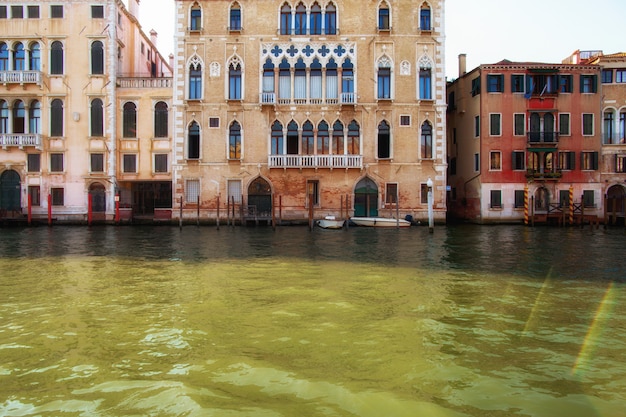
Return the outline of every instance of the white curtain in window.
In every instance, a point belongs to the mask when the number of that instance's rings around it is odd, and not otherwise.
[[[241,182],[237,180],[229,180],[228,183],[228,199],[232,202],[234,197],[234,201],[237,205],[237,203],[241,203],[241,199],[242,195],[241,190]]]
[[[298,99],[302,99],[306,98],[306,76],[304,75],[296,75],[295,77],[294,90],[294,97]]]
[[[336,99],[338,96],[338,80],[337,75],[328,75],[327,73],[326,80],[326,97],[329,99]]]
[[[311,74],[311,90],[310,92],[311,98],[322,98],[322,78],[320,73],[315,73]]]
[[[187,203],[197,203],[198,198],[200,190],[200,184],[199,180],[187,180],[186,183],[185,198]]]
[[[273,75],[265,75],[263,78],[263,92],[273,92],[274,90],[274,79]]]
[[[289,75],[281,75],[279,78],[279,94],[280,98],[284,99],[288,99],[291,98],[291,80]]]

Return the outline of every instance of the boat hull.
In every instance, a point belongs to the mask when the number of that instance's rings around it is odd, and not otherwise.
[[[344,220],[334,220],[322,219],[317,221],[317,225],[322,228],[327,229],[339,229],[343,228],[344,222]]]
[[[411,223],[406,220],[402,219],[385,218],[375,217],[351,217],[350,220],[358,226],[373,227],[410,227]]]

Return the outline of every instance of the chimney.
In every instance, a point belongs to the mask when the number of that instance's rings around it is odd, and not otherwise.
[[[466,54],[459,54],[458,58],[459,70],[459,78],[466,74]]]
[[[152,43],[155,47],[157,46],[157,42],[158,34],[153,28],[150,32],[150,39]]]
[[[139,13],[140,5],[139,7],[140,0],[129,0],[128,3],[128,10],[138,21],[139,19]]]
[[[169,63],[171,68],[174,68],[174,55],[175,54],[171,53],[169,55]]]

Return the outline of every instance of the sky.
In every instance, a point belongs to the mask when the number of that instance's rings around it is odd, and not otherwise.
[[[458,54],[466,54],[468,72],[482,64],[491,64],[507,59],[511,61],[559,63],[576,50],[601,50],[606,54],[626,51],[626,0],[502,0],[446,0],[445,11],[446,38],[445,42],[446,78],[451,79],[458,77]],[[158,49],[166,57],[173,52],[174,0],[141,0],[139,19],[145,34],[154,28],[158,33]]]

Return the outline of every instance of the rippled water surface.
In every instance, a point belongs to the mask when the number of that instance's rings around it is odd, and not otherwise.
[[[139,416],[306,417],[326,416],[391,417],[522,416],[623,417],[626,400],[626,267],[624,230],[459,226],[438,227],[432,235],[423,226],[400,230],[353,228],[343,232],[299,227],[266,228],[154,227],[109,227],[0,228],[0,416]]]

